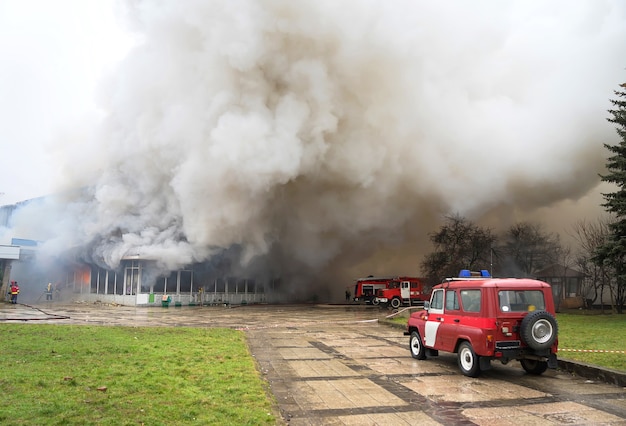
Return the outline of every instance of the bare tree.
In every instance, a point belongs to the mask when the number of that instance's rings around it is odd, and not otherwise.
[[[422,271],[431,282],[436,282],[445,277],[456,276],[461,269],[475,270],[480,269],[486,269],[490,262],[490,251],[495,241],[491,229],[478,226],[459,215],[446,216],[445,224],[436,232],[428,235],[434,246],[434,251],[426,255],[421,265]]]
[[[609,276],[606,266],[593,261],[596,252],[604,243],[610,232],[610,226],[611,220],[608,218],[600,218],[594,222],[590,222],[582,220],[577,222],[573,225],[571,235],[576,241],[579,248],[576,259],[576,265],[579,270],[585,274],[585,278],[581,292],[585,297],[587,305],[591,305],[599,300],[603,310],[602,302],[605,291],[612,293]]]
[[[540,224],[525,222],[520,222],[511,226],[501,238],[502,244],[494,249],[498,259],[499,273],[503,275],[529,277],[534,276],[537,271],[563,260],[566,250],[561,245],[559,235],[545,232]]]

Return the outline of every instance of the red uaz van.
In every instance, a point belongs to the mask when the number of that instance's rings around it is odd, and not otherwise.
[[[433,287],[430,302],[425,302],[424,311],[415,312],[409,318],[405,335],[409,335],[410,350],[413,357],[419,360],[438,355],[438,351],[457,353],[459,369],[467,376],[477,377],[481,371],[489,369],[491,360],[498,360],[505,364],[512,360],[519,360],[525,371],[532,374],[541,374],[548,368],[557,368],[558,329],[551,287],[547,283],[531,279],[507,278],[491,278],[487,270],[476,273],[463,270],[458,278],[450,278]]]

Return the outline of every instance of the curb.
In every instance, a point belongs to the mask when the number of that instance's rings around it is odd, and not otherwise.
[[[559,358],[557,362],[559,370],[574,374],[587,379],[600,381],[622,387],[626,387],[626,372],[614,370],[598,366]],[[379,319],[379,323],[399,329],[405,329],[406,325],[400,324],[384,319]]]
[[[575,374],[584,378],[593,380],[597,380],[622,387],[626,387],[626,373],[602,367],[563,359],[558,359],[558,369]]]

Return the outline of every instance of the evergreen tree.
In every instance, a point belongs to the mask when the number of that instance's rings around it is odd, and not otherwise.
[[[623,313],[624,304],[626,300],[626,267],[624,263],[626,259],[626,91],[614,91],[617,99],[611,99],[612,109],[607,110],[612,116],[606,120],[615,124],[620,140],[617,145],[604,144],[605,148],[609,150],[611,154],[607,161],[606,167],[608,172],[606,175],[600,175],[602,181],[614,184],[618,189],[614,192],[603,194],[605,201],[602,205],[616,219],[609,224],[610,232],[603,245],[599,246],[594,257],[595,262],[606,267],[610,270],[613,283],[613,302],[618,313]],[[626,89],[626,82],[620,86]]]

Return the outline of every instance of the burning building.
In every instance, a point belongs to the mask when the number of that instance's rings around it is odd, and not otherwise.
[[[45,242],[30,239],[12,238],[9,245],[0,245],[0,269],[2,273],[2,290],[4,295],[12,279],[20,284],[20,301],[24,303],[36,303],[41,301],[47,282],[53,283],[53,301],[71,302],[76,301],[110,303],[135,306],[159,306],[164,296],[169,298],[176,306],[224,304],[253,304],[279,301],[280,280],[276,278],[262,279],[234,277],[227,256],[221,256],[218,261],[197,262],[176,270],[164,270],[157,260],[135,254],[122,256],[118,268],[109,268],[89,259],[89,250],[85,247],[66,249],[52,254],[45,250]],[[12,229],[12,214],[32,202],[27,201],[19,204],[0,207],[0,226],[7,230]],[[41,200],[35,200],[32,204],[39,204]]]

